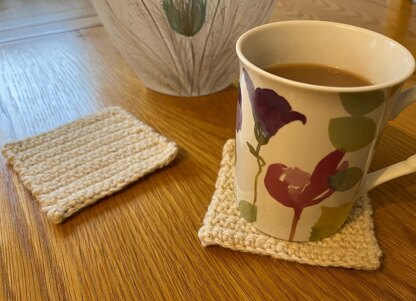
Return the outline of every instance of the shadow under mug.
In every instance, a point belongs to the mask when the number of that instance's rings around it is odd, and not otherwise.
[[[336,232],[346,221],[355,200],[372,188],[388,180],[416,171],[416,156],[373,173],[367,174],[379,136],[388,120],[393,119],[409,104],[416,100],[416,87],[400,92],[402,86],[415,70],[415,62],[411,53],[401,45],[388,37],[362,28],[337,23],[320,21],[285,21],[260,26],[243,34],[237,42],[236,48],[240,63],[240,81],[237,113],[235,189],[236,197],[241,215],[261,231],[278,238],[295,241],[313,241],[322,239]],[[269,65],[299,63],[329,65],[360,75],[372,82],[371,86],[355,87],[329,87],[306,84],[282,78],[264,71]]]

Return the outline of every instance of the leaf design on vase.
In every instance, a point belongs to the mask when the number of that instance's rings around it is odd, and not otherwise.
[[[257,206],[251,203],[244,200],[243,200],[239,202],[238,206],[241,217],[242,217],[248,222],[254,222],[256,221],[257,211]]]
[[[341,102],[346,111],[352,115],[357,116],[368,114],[374,110],[378,107],[383,103],[385,99],[383,90],[377,90],[373,91],[360,92],[346,93],[340,93]]]
[[[293,208],[294,212],[293,220],[289,240],[293,240],[298,222],[303,209],[310,206],[318,204],[333,194],[335,190],[330,184],[329,179],[341,171],[348,168],[348,161],[341,162],[345,153],[340,150],[335,150],[327,155],[319,161],[314,170],[311,174],[296,167],[289,167],[280,163],[272,164],[268,167],[264,182],[266,188],[270,195],[277,201],[286,207]]]
[[[257,142],[256,148],[247,142],[247,145],[250,152],[257,160],[258,168],[254,181],[254,194],[252,206],[255,206],[257,199],[257,182],[262,170],[266,163],[260,154],[261,146],[267,144],[270,138],[275,135],[281,128],[290,123],[296,121],[301,121],[304,125],[306,122],[306,116],[296,111],[293,111],[291,106],[287,100],[271,89],[259,88],[260,87],[255,88],[254,84],[247,71],[243,67],[242,71],[246,87],[252,110],[254,122],[254,132]],[[239,95],[237,111],[237,132],[240,119],[240,127],[241,125],[241,103],[241,91],[239,91]],[[258,214],[256,210],[254,214]]]
[[[163,0],[162,6],[168,20],[170,27],[176,32],[184,36],[191,37],[198,33],[201,29],[205,21],[206,13],[206,0]]]
[[[337,207],[331,207],[321,206],[321,213],[320,217],[313,227],[310,235],[309,240],[312,241],[320,240],[324,238],[329,236],[339,230],[343,225],[347,219],[351,210],[354,201],[352,201]]]
[[[331,119],[329,125],[329,135],[331,142],[335,148],[343,150],[347,152],[352,152],[360,149],[366,146],[372,142],[375,136],[376,132],[376,125],[373,119],[367,117],[359,116],[349,116],[347,117],[343,117]]]

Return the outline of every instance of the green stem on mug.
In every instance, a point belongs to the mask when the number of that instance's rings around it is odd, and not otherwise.
[[[257,200],[257,186],[258,178],[260,175],[262,171],[262,167],[265,165],[265,161],[264,160],[259,154],[261,146],[261,145],[262,144],[258,143],[255,151],[256,155],[257,162],[258,166],[258,170],[255,177],[254,186],[254,197],[252,205],[254,206]]]

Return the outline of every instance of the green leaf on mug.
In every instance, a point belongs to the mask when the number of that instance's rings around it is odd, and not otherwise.
[[[258,157],[258,154],[252,145],[248,142],[246,142],[250,152],[253,156]]]
[[[335,148],[348,152],[352,152],[360,149],[366,146],[371,143],[375,136],[376,130],[376,125],[374,121],[370,118],[359,116],[352,116],[350,117],[343,117],[337,118],[330,120],[329,127],[329,135],[331,142]]]
[[[338,207],[331,207],[321,206],[321,213],[320,217],[313,227],[308,241],[315,241],[320,240],[331,235],[341,228],[347,219],[353,205],[353,201],[352,201]]]
[[[340,93],[341,102],[346,111],[352,115],[357,116],[364,115],[374,110],[378,107],[383,103],[385,99],[383,90],[378,90],[374,91],[359,92],[347,93]]]
[[[361,169],[357,167],[351,167],[337,173],[329,178],[329,183],[332,188],[337,191],[345,191],[351,188],[361,180],[363,176],[363,173]]]
[[[238,206],[240,213],[240,214],[243,218],[249,222],[253,222],[256,221],[257,211],[257,206],[251,203],[244,200],[243,200],[239,202]]]

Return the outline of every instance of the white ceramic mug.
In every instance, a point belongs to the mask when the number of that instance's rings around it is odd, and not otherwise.
[[[416,156],[411,157],[407,160],[381,170],[367,174],[378,138],[388,120],[396,117],[407,105],[416,100],[416,86],[400,93],[402,85],[413,73],[415,66],[414,58],[408,50],[390,38],[368,30],[344,24],[319,21],[289,21],[268,24],[253,29],[243,34],[238,40],[236,48],[240,63],[239,103],[237,111],[235,192],[241,215],[261,231],[278,238],[296,241],[312,241],[322,239],[336,232],[346,220],[355,199],[374,187],[388,180],[416,171]],[[329,87],[306,84],[278,77],[263,70],[269,66],[287,63],[307,63],[329,65],[360,75],[372,82],[371,86],[355,87]]]

